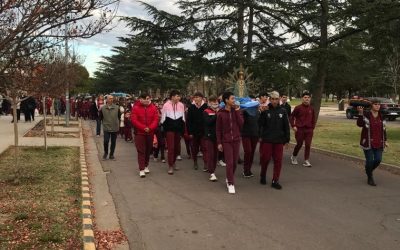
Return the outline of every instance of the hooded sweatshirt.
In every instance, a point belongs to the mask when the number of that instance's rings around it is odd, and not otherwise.
[[[200,106],[198,106],[194,103],[190,105],[188,109],[187,120],[187,125],[188,133],[189,135],[198,136],[202,136],[204,133],[204,120],[203,113],[207,108],[207,104],[204,103],[204,100]]]
[[[161,123],[163,126],[165,132],[176,132],[182,134],[184,133],[185,111],[185,106],[180,102],[179,102],[175,104],[170,100],[168,100],[163,106],[162,110],[161,111],[162,114],[161,119]]]

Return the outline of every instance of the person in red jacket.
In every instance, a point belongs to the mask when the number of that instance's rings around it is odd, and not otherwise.
[[[308,91],[304,91],[302,95],[302,104],[295,107],[290,117],[290,123],[295,133],[296,142],[297,142],[291,157],[291,163],[294,165],[298,165],[297,156],[302,146],[304,142],[305,144],[304,161],[303,166],[308,167],[312,166],[309,160],[310,157],[311,141],[312,143],[313,133],[316,125],[315,112],[312,106],[310,105],[311,97],[310,93]]]
[[[158,126],[159,118],[158,112],[156,107],[151,103],[151,99],[149,95],[144,93],[139,96],[139,101],[133,108],[131,114],[131,121],[134,128],[135,139],[135,143],[138,153],[139,175],[143,179],[150,171],[148,167],[151,152],[153,145],[153,140],[154,134]]]
[[[219,151],[224,152],[224,156],[226,165],[226,175],[227,177],[226,182],[229,194],[235,194],[234,179],[234,175],[236,168],[239,156],[240,143],[241,133],[240,133],[244,122],[240,107],[236,107],[235,102],[235,95],[231,92],[225,92],[222,97],[225,107],[219,111],[217,115],[216,130],[217,143]]]

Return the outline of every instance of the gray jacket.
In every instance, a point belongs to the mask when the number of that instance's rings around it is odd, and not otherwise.
[[[114,104],[110,105],[111,106],[105,105],[103,106],[100,111],[100,119],[102,120],[103,124],[103,131],[108,132],[118,132],[119,130],[119,124],[120,114],[121,114],[118,106]]]

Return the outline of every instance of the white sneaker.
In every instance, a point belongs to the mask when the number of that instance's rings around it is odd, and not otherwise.
[[[224,161],[220,160],[218,163],[218,165],[222,167],[226,167],[226,163]]]
[[[304,167],[312,167],[311,162],[310,164],[309,160],[305,160],[303,164]]]
[[[154,162],[158,162],[158,158],[154,157]]]
[[[213,172],[210,176],[209,180],[213,182],[217,181],[218,180],[215,174]]]
[[[144,170],[142,170],[139,172],[139,176],[142,178],[145,178],[146,175]]]
[[[183,158],[179,155],[176,157],[176,161],[177,160],[181,161],[182,159]]]
[[[147,166],[144,171],[145,174],[149,174],[150,172],[149,168]]]
[[[296,157],[292,155],[291,158],[291,164],[294,165],[298,165],[298,162]]]
[[[203,157],[203,153],[201,152],[199,152],[198,155],[198,157]]]
[[[164,159],[163,158],[162,163],[166,163],[166,160]]]
[[[228,193],[231,194],[235,194],[235,189],[234,185],[228,185]]]

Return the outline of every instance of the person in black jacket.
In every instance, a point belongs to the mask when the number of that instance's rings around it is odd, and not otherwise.
[[[208,108],[203,112],[204,120],[204,138],[205,146],[207,149],[205,156],[207,165],[207,170],[210,175],[209,180],[214,182],[218,180],[215,174],[216,164],[217,166],[218,152],[216,138],[216,126],[217,114],[219,107],[217,97],[211,96],[208,100]]]
[[[252,172],[251,173],[251,168],[253,163],[255,151],[259,140],[259,130],[258,125],[259,115],[258,108],[257,107],[253,108],[244,109],[243,112],[244,124],[241,132],[242,138],[242,144],[244,151],[244,166],[243,177],[250,178],[254,176]]]
[[[269,162],[272,158],[274,162],[274,169],[271,187],[277,189],[281,189],[282,187],[279,183],[279,179],[282,166],[283,150],[284,145],[290,142],[290,130],[288,117],[284,108],[279,105],[279,92],[273,91],[270,97],[270,103],[267,110],[262,112],[259,119],[259,126],[261,134],[260,152],[261,172],[260,177],[260,182],[262,185],[266,185],[266,173]]]
[[[202,93],[196,92],[193,97],[194,100],[192,104],[189,106],[187,116],[187,128],[189,136],[191,140],[191,150],[192,158],[194,162],[194,169],[198,170],[197,157],[200,147],[203,154],[204,166],[205,171],[207,171],[207,167],[205,155],[206,153],[206,149],[204,145],[204,128],[203,113],[207,106],[203,99],[204,97]]]
[[[291,105],[287,102],[288,98],[288,96],[284,94],[282,94],[281,97],[281,107],[283,107],[285,109],[288,116],[289,118],[291,114]]]

